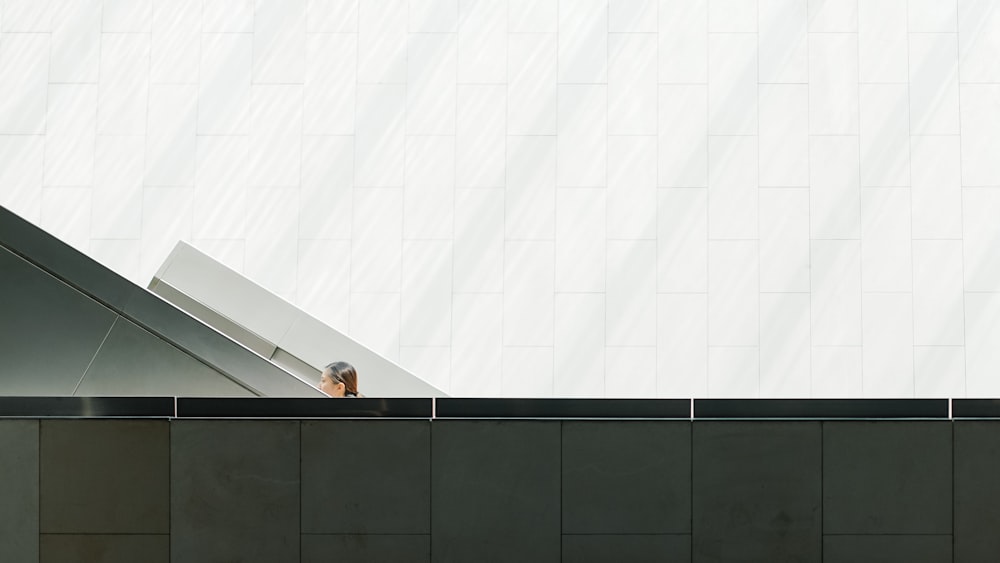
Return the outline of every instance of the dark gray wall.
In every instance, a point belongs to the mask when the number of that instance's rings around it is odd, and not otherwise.
[[[475,561],[846,562],[971,563],[997,560],[1000,522],[1000,421],[763,422],[679,421],[128,420],[0,420],[0,538],[5,562],[46,563],[151,561],[156,562],[456,562]]]

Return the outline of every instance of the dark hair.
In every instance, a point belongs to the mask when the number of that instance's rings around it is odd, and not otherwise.
[[[336,382],[345,384],[345,396],[352,397],[358,396],[357,377],[357,373],[354,367],[350,363],[339,361],[325,365],[324,373],[328,373],[329,377]]]

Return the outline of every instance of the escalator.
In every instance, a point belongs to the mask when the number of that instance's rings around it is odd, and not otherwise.
[[[134,284],[41,229],[0,206],[0,396],[217,396],[322,397],[321,393],[311,385],[261,355],[192,316],[144,288]]]

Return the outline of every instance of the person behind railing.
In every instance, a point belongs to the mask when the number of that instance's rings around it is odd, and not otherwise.
[[[321,375],[319,389],[330,397],[356,397],[363,396],[358,392],[357,373],[354,367],[350,363],[339,361],[328,364],[324,369]]]

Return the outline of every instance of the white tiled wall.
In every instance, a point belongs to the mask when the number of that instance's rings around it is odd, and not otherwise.
[[[181,238],[457,396],[728,397],[996,396],[1000,386],[1000,1],[983,0],[0,0],[0,202],[143,286]]]

